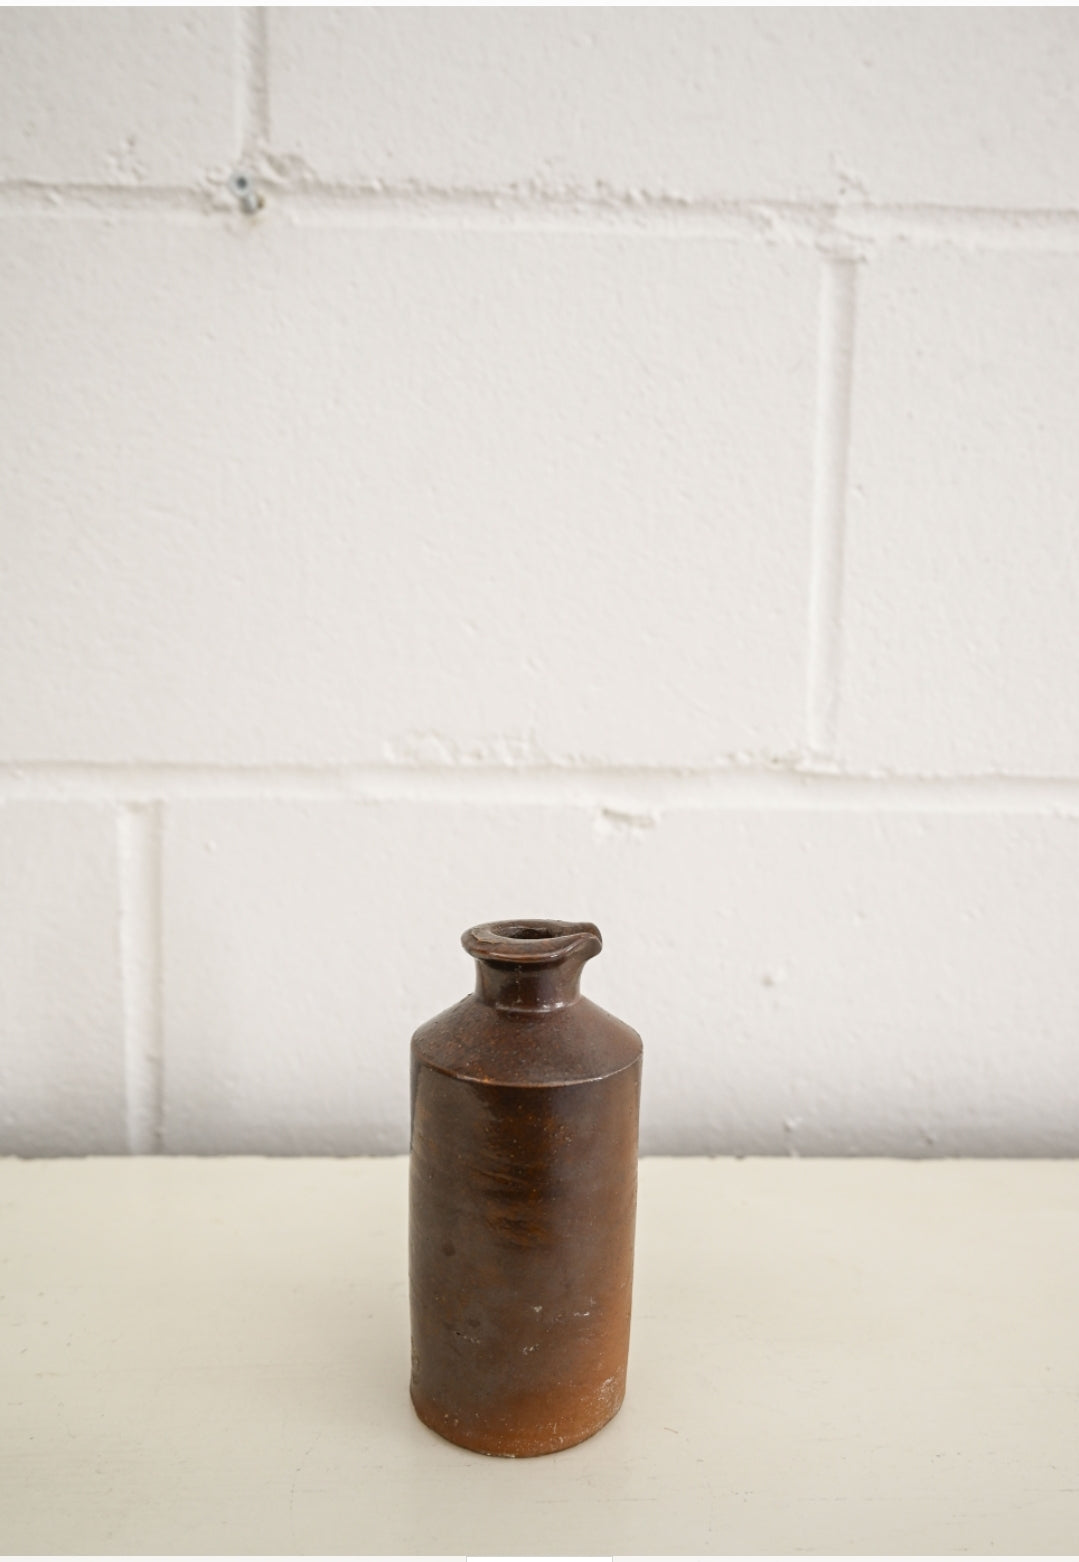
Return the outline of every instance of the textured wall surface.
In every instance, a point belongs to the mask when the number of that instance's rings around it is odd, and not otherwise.
[[[410,1030],[472,985],[457,935],[471,922],[521,914],[598,920],[608,943],[585,988],[645,1035],[645,1151],[912,1154],[1079,1153],[1079,11],[1059,10],[8,10],[0,23],[0,1151],[348,1152],[404,1150]]]

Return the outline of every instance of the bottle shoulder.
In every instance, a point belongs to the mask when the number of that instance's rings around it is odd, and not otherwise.
[[[414,1060],[452,1076],[486,1084],[529,1087],[561,1085],[604,1079],[636,1064],[642,1056],[642,1041],[636,1031],[583,996],[564,1008],[549,1011],[505,1012],[470,995],[417,1029],[412,1042]]]

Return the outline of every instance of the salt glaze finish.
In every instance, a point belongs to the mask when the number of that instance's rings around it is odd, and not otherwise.
[[[642,1044],[636,1032],[579,994],[580,968],[603,947],[595,925],[533,919],[485,924],[466,931],[461,942],[477,962],[476,992],[417,1030],[412,1042],[410,1203],[411,1397],[420,1420],[452,1442],[481,1453],[514,1457],[551,1453],[590,1438],[616,1414],[624,1397],[630,1325]]]

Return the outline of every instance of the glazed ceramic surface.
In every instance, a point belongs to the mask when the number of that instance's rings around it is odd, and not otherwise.
[[[629,1341],[642,1045],[637,1033],[579,994],[581,966],[603,947],[594,925],[536,920],[486,924],[468,931],[461,942],[477,962],[476,992],[416,1031],[412,1045],[412,1115],[410,1201],[410,1273],[412,1324],[412,1400],[421,1419],[444,1437],[473,1450],[508,1456],[538,1455],[570,1446],[598,1432],[623,1403]]]

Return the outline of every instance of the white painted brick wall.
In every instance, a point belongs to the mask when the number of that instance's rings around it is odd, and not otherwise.
[[[0,13],[0,177],[19,186],[33,183],[144,186],[178,185],[204,178],[212,169],[227,174],[236,132],[235,17],[225,8],[5,8]]]
[[[734,751],[783,752],[802,742],[808,534],[804,499],[811,485],[817,266],[810,251],[754,250],[717,239],[574,234],[383,231],[274,223],[262,230],[40,217],[19,222],[6,252],[0,419],[16,447],[36,451],[8,479],[8,608],[0,625],[0,759],[248,763],[410,760],[435,738],[454,752],[498,753],[505,744],[556,761],[712,764]]]
[[[121,991],[121,907],[115,813],[107,806],[68,802],[9,802],[0,811],[0,1143],[8,1154],[61,1154],[122,1151],[126,1144],[124,1015]]]
[[[1079,254],[998,254],[896,249],[867,265],[859,296],[849,505],[840,751],[845,764],[944,774],[988,771],[1062,777],[1079,771]]]
[[[302,9],[274,8],[270,13],[270,124],[276,148],[320,180],[381,181],[467,189],[519,186],[713,200],[833,200],[851,195],[877,201],[1072,206],[1079,200],[1079,100],[1074,89],[1076,19],[1065,11],[884,10],[809,8],[791,13],[741,7],[719,16],[713,8],[451,8],[435,19],[426,8],[324,10],[315,25]]]
[[[169,811],[164,861],[165,1148],[182,1152],[406,1150],[408,1105],[402,1045],[417,1015],[432,1014],[471,990],[472,968],[446,923],[482,921],[492,904],[558,906],[571,918],[594,914],[608,942],[584,980],[595,1000],[636,1020],[649,1043],[641,1145],[654,1153],[736,1145],[748,1152],[1016,1153],[1072,1149],[1079,1099],[1074,1062],[1074,1005],[1060,1002],[1071,972],[1079,903],[1079,820],[701,808],[669,810],[657,824],[633,823],[587,807],[464,802],[182,803]]]
[[[1079,20],[1074,10],[6,10],[0,30],[0,1151],[388,1152],[405,1149],[410,1030],[471,985],[457,935],[473,921],[524,913],[597,919],[608,939],[586,988],[645,1034],[645,1151],[1062,1154],[1079,1151],[1079,369]],[[263,205],[247,213],[229,178],[240,172]]]

